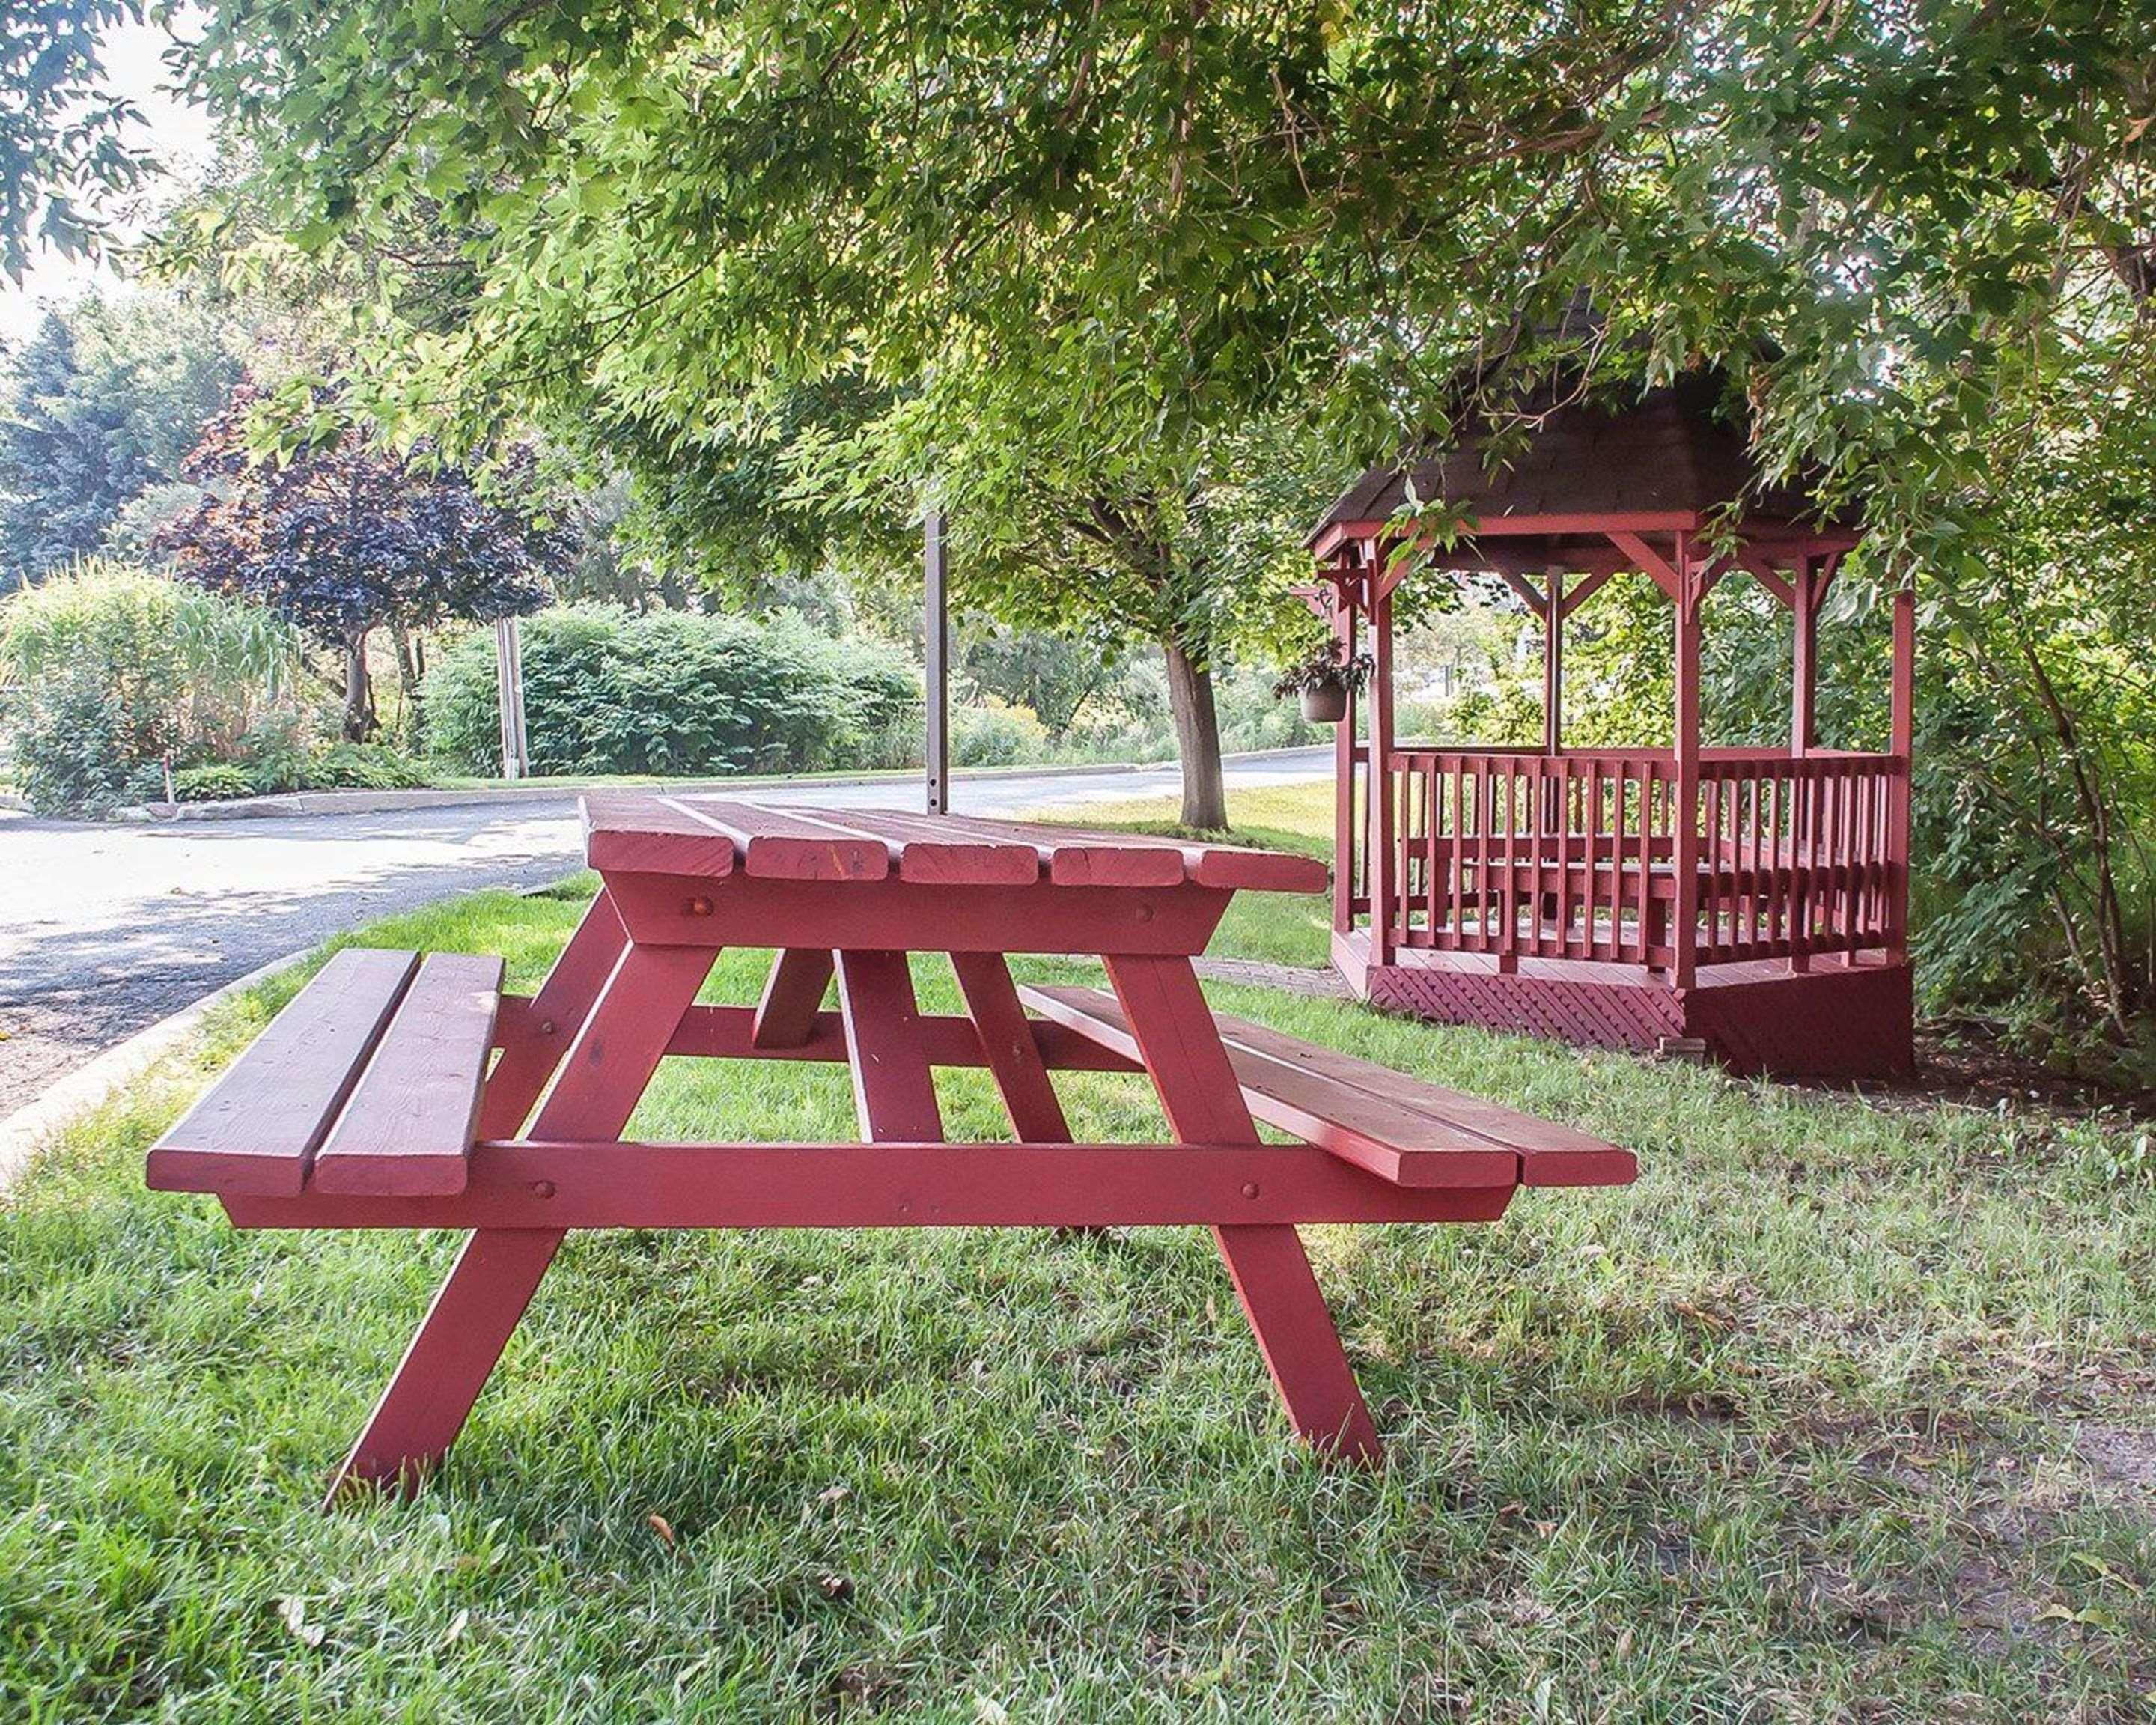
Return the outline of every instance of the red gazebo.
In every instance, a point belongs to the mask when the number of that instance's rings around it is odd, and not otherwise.
[[[1619,406],[1554,383],[1524,407],[1530,432],[1516,460],[1492,471],[1484,460],[1487,425],[1473,424],[1446,458],[1372,470],[1335,501],[1311,539],[1336,632],[1352,654],[1365,630],[1374,675],[1338,732],[1333,958],[1358,993],[1373,1004],[1440,1021],[1511,1029],[1603,1047],[1707,1054],[1739,1071],[1845,1078],[1892,1076],[1911,1067],[1912,1001],[1907,923],[1914,614],[1908,590],[1892,599],[1892,747],[1884,755],[1819,746],[1814,724],[1817,618],[1857,525],[1822,515],[1801,487],[1763,485],[1717,373],[1697,371]],[[1398,738],[1394,730],[1393,594],[1411,566],[1501,575],[1539,620],[1545,641],[1543,739],[1530,749]],[[1563,742],[1564,621],[1616,575],[1644,575],[1670,599],[1676,640],[1671,748],[1572,749]],[[1787,748],[1704,747],[1700,723],[1700,619],[1706,594],[1723,578],[1755,579],[1792,614],[1792,696]],[[1414,538],[1400,516],[1411,495],[1463,510],[1473,535],[1447,549]]]

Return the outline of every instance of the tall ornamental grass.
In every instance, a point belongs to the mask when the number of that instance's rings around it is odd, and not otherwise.
[[[110,559],[87,558],[0,602],[0,730],[18,788],[40,813],[92,811],[157,793],[167,760],[178,768],[230,758],[252,729],[294,703],[301,647],[293,627],[265,609]]]

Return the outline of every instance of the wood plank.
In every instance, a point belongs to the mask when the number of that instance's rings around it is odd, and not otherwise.
[[[1120,950],[1194,953],[1202,951],[1231,898],[1227,892],[1188,885],[1147,890],[1096,887],[983,886],[960,891],[895,880],[851,883],[841,892],[825,883],[737,877],[718,887],[692,877],[620,873],[609,877],[609,891],[638,944],[767,947],[775,937],[804,947],[1085,954]]]
[[[808,1039],[834,972],[834,955],[824,948],[787,948],[777,955],[754,1015],[751,1041],[753,1047],[764,1050],[798,1046]]]
[[[857,1111],[864,1137],[871,1141],[931,1141],[942,1137],[942,1125],[926,1048],[919,1029],[917,1009],[906,952],[896,950],[841,951],[837,957],[841,1012],[846,1028]]]
[[[599,871],[660,872],[718,879],[732,873],[738,860],[733,840],[669,799],[647,793],[614,792],[589,793],[579,798],[587,866]]]
[[[672,806],[729,839],[741,855],[741,871],[757,879],[795,880],[874,880],[885,879],[892,870],[890,845],[839,824],[818,812],[771,807],[747,801],[704,797],[667,798]]]
[[[743,804],[769,815],[784,818],[790,841],[819,832],[836,841],[882,848],[887,871],[905,880],[934,885],[1028,885],[1039,880],[1042,864],[1033,845],[975,832],[957,818],[914,816],[880,810],[845,811],[789,807],[769,810],[759,804]],[[845,873],[836,875],[782,874],[774,852],[769,877],[774,878],[880,878],[870,873]]]
[[[1637,1174],[1634,1153],[1571,1127],[1466,1092],[1435,1085],[1381,1065],[1326,1049],[1248,1021],[1223,1016],[1218,1021],[1232,1054],[1250,1053],[1278,1068],[1316,1074],[1424,1116],[1448,1132],[1471,1136],[1517,1153],[1522,1184],[1535,1186],[1630,1183]]]
[[[316,1156],[312,1183],[327,1192],[407,1196],[438,1195],[462,1190],[495,1028],[504,967],[499,957],[449,952],[425,956],[352,1095]]]
[[[693,1005],[686,1011],[665,1052],[671,1056],[722,1059],[773,1059],[845,1065],[850,1058],[842,1014],[833,1011],[819,1012],[800,1045],[767,1048],[752,1042],[754,1008],[738,1005]],[[1054,1023],[1028,1019],[1033,1040],[1048,1070],[1137,1071],[1141,1066]],[[914,1021],[930,1065],[978,1070],[988,1065],[973,1019],[959,1015],[921,1014]]]
[[[1237,847],[1207,845],[1202,847],[1189,877],[1202,886],[1231,889],[1313,895],[1326,891],[1330,878],[1328,865],[1319,858]]]
[[[1040,870],[1051,884],[1061,886],[1158,886],[1182,885],[1186,877],[1183,848],[1178,843],[1150,835],[1103,834],[1045,824],[997,821],[972,817],[938,817],[938,821],[983,840],[1031,846]]]
[[[1067,1122],[1014,987],[1006,961],[1000,954],[951,953],[952,967],[978,1036],[983,1053],[1019,1139],[1042,1142],[1067,1141],[1070,1135]]]
[[[155,1190],[291,1195],[303,1189],[315,1153],[354,1086],[419,963],[413,952],[352,948],[336,953],[148,1154],[145,1182]]]
[[[875,819],[930,829],[947,840],[960,834],[986,843],[1030,845],[1042,856],[1051,882],[1060,885],[1167,885],[1182,880],[1221,889],[1322,894],[1330,884],[1329,867],[1320,859],[1258,848],[1182,839],[1162,834],[1094,830],[1034,823],[997,822],[963,816],[891,816],[879,813]]]
[[[896,874],[906,881],[943,885],[1029,885],[1040,879],[1045,863],[1034,844],[995,833],[979,831],[961,818],[866,810],[845,823],[865,834],[882,838],[891,847]]]
[[[1485,1221],[1502,1214],[1516,1188],[1415,1189],[1389,1186],[1309,1145],[1212,1144],[652,1144],[596,1140],[482,1142],[474,1152],[466,1190],[453,1196],[410,1199],[353,1198],[311,1191],[295,1197],[233,1196],[224,1204],[239,1228],[479,1229],[478,1239],[552,1241],[569,1228],[1038,1226],[1055,1227]],[[393,1472],[409,1451],[391,1447],[373,1453],[371,1476]],[[439,1454],[454,1430],[424,1433],[425,1454]]]
[[[1393,1183],[1422,1189],[1515,1184],[1519,1180],[1520,1158],[1513,1147],[1494,1144],[1482,1135],[1459,1132],[1384,1099],[1292,1069],[1271,1065],[1229,1042],[1225,1050],[1246,1104],[1255,1116]],[[1136,1058],[1138,1048],[1127,1017],[1111,997],[1098,990],[1061,988],[1026,990],[1025,1001],[1078,1034],[1094,1035],[1115,1053]]]
[[[1416,1185],[1463,1184],[1493,1175],[1538,1186],[1627,1183],[1637,1172],[1633,1155],[1580,1132],[1229,1017],[1215,1015],[1216,1024],[1247,1104],[1258,1119],[1301,1136],[1383,1178]],[[1112,999],[1097,989],[1028,986],[1021,998],[1045,1015],[1081,1034],[1096,1034],[1116,1053],[1131,1052],[1129,1024]],[[1328,1122],[1332,1130],[1313,1137],[1304,1127]],[[1464,1157],[1457,1173],[1448,1172],[1447,1163]]]

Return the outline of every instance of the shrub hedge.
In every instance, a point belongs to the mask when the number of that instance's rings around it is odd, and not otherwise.
[[[674,612],[637,614],[611,607],[562,607],[522,621],[526,735],[535,774],[634,773],[684,775],[747,771],[804,771],[899,765],[917,757],[921,693],[916,673],[893,651],[859,639],[832,640],[789,613],[767,622]],[[423,687],[429,751],[445,768],[489,774],[499,768],[498,697],[493,635],[475,631],[439,654]]]

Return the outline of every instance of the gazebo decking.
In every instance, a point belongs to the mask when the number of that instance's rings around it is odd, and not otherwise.
[[[1333,960],[1358,993],[1373,1003],[1438,1020],[1528,1031],[1594,1046],[1707,1054],[1739,1071],[1845,1078],[1893,1076],[1912,1065],[1912,991],[1907,947],[1908,775],[1913,716],[1914,598],[1906,588],[1892,597],[1892,743],[1884,753],[1820,747],[1814,726],[1817,619],[1856,526],[1819,516],[1799,490],[1761,485],[1741,432],[1722,417],[1716,378],[1693,372],[1616,408],[1568,386],[1545,390],[1526,450],[1501,472],[1486,471],[1472,434],[1448,458],[1371,472],[1336,501],[1311,542],[1335,634],[1351,655],[1366,629],[1373,675],[1337,732]],[[1544,630],[1544,737],[1540,748],[1438,746],[1397,739],[1394,722],[1393,593],[1411,569],[1491,572],[1510,584]],[[1563,746],[1563,636],[1567,618],[1606,582],[1625,573],[1650,578],[1671,601],[1676,632],[1671,748],[1576,749]],[[1757,579],[1792,615],[1790,739],[1786,749],[1702,747],[1699,660],[1702,606],[1723,578]],[[1410,499],[1438,500],[1466,514],[1467,533],[1440,544],[1415,526]]]

